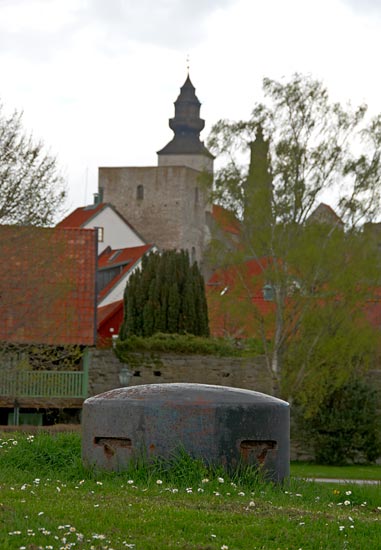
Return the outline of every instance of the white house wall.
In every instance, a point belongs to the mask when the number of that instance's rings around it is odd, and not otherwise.
[[[127,273],[111,290],[98,304],[98,308],[99,307],[105,306],[116,301],[122,300],[124,295],[124,291],[128,280],[133,270]]]
[[[124,296],[124,292],[127,282],[132,274],[134,272],[142,267],[142,258],[140,258],[128,272],[118,282],[103,299],[99,302],[97,307],[101,307],[107,305],[116,301],[122,300]],[[146,252],[149,253],[157,252],[159,250],[155,245]]]
[[[101,301],[98,303],[98,307],[101,307],[107,305],[116,301],[122,300],[124,296],[124,292],[127,282],[132,274],[136,269],[141,269],[142,260],[140,259],[133,267],[133,268],[129,270]]]
[[[82,227],[86,228],[103,227],[103,242],[98,242],[98,254],[100,254],[103,250],[109,246],[113,249],[127,248],[131,247],[140,246],[146,244],[132,228],[110,207],[106,206],[87,223]]]

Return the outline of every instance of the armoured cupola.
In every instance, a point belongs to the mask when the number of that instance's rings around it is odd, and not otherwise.
[[[197,169],[205,169],[212,170],[212,162],[214,157],[208,150],[200,139],[200,133],[203,129],[205,125],[205,121],[200,118],[200,110],[201,104],[195,93],[195,88],[192,83],[188,74],[185,82],[181,88],[180,93],[175,103],[175,116],[169,120],[169,126],[174,133],[173,139],[162,149],[157,153],[159,158],[159,165],[188,165]]]

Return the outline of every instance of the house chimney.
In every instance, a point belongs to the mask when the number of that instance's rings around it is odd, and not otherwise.
[[[97,205],[102,203],[103,201],[103,188],[101,187],[99,187],[98,192],[93,194],[94,198],[94,205]]]

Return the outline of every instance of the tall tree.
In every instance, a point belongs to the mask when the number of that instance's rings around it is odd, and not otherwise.
[[[361,230],[362,223],[374,220],[380,208],[381,146],[381,115],[368,122],[366,105],[353,110],[330,102],[327,91],[320,82],[297,74],[287,83],[264,79],[264,102],[256,105],[250,120],[234,123],[219,121],[212,130],[209,146],[219,155],[228,157],[227,165],[217,175],[211,198],[230,208],[241,220],[241,240],[233,256],[229,245],[227,264],[236,264],[235,284],[241,284],[240,299],[231,291],[235,307],[239,308],[245,292],[252,306],[252,335],[263,338],[267,365],[273,381],[273,392],[289,398],[298,394],[313,408],[323,399],[324,388],[341,384],[353,369],[370,362],[375,350],[375,337],[365,319],[365,304],[381,281],[378,267],[374,261],[376,248]],[[260,283],[272,305],[264,311],[257,307],[252,294]],[[315,208],[326,196],[333,200],[337,216],[323,205],[323,210],[328,216],[314,215]],[[251,153],[249,170],[239,164],[234,152],[249,149]],[[244,262],[249,259],[255,262],[259,272],[256,281],[250,280],[250,275],[244,272]],[[228,291],[223,297],[225,302],[229,297]]]
[[[9,116],[5,114],[0,102],[0,224],[37,225],[44,226],[51,225],[59,212],[66,195],[63,180],[57,169],[56,159],[45,152],[41,142],[35,142],[32,137],[25,134],[22,125],[22,113],[15,112]]]
[[[271,237],[271,229],[273,225],[273,219],[272,210],[273,206],[271,165],[270,161],[269,144],[268,140],[264,139],[263,132],[261,124],[259,124],[256,133],[255,140],[249,144],[250,150],[250,160],[247,178],[244,184],[243,195],[243,228],[249,239],[253,238],[257,239],[255,245],[257,250],[257,254],[260,254],[261,250],[266,251],[268,242]]]
[[[124,319],[120,333],[120,339],[126,339],[129,335],[150,336],[158,332],[177,333],[187,333],[196,335],[205,336],[209,335],[207,306],[204,283],[197,264],[190,265],[188,252],[169,250],[162,253],[153,253],[144,258],[141,271],[136,271],[130,278],[126,286],[124,298]]]

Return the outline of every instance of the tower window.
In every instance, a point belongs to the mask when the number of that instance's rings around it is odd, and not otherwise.
[[[199,191],[198,187],[195,187],[195,204],[198,204],[199,202]]]
[[[140,185],[137,186],[136,195],[137,200],[143,200],[144,198],[144,186],[140,184]]]

